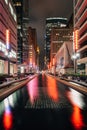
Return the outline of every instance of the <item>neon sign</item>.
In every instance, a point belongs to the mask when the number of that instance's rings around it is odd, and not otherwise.
[[[6,46],[7,50],[10,50],[10,32],[7,28],[6,33]]]
[[[77,51],[79,47],[78,44],[78,30],[75,30],[73,33],[73,47],[74,51]]]

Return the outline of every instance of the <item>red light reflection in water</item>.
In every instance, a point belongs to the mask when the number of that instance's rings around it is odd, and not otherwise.
[[[36,100],[39,96],[38,82],[37,76],[36,78],[35,78],[28,83],[27,86],[28,86],[27,89],[28,87],[28,92],[30,99],[30,100],[33,105],[35,98]]]
[[[82,130],[82,129],[84,125],[83,121],[83,117],[82,117],[80,108],[77,106],[73,106],[73,112],[71,117],[71,121],[75,128],[75,130]]]
[[[13,117],[11,112],[5,112],[3,118],[3,122],[5,130],[11,130],[12,127]]]
[[[73,106],[73,111],[71,117],[71,121],[75,129],[76,130],[82,130],[82,129],[85,125],[83,121],[83,117],[81,113],[81,109],[79,109],[83,106],[83,102],[81,101],[81,97],[80,93],[76,92],[75,90],[71,89],[71,91],[67,92],[67,95],[69,99]]]
[[[53,98],[51,99],[57,102],[58,100],[58,91],[56,83],[56,80],[51,77],[48,77],[47,75],[47,88],[48,96],[51,98]]]

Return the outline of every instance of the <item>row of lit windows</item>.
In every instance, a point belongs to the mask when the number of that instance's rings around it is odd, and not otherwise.
[[[46,18],[46,20],[58,20],[56,19],[61,20],[67,20],[67,18],[57,17],[49,17],[51,18]]]
[[[13,5],[16,6],[21,6],[21,2],[17,2]]]
[[[7,1],[9,0],[5,0],[5,2],[8,6],[9,4],[9,8],[12,15],[15,21],[17,21],[17,18],[15,12],[14,14],[14,10],[10,2]]]
[[[66,24],[63,24],[59,22],[57,23],[47,23],[46,27],[48,28],[53,27],[59,27],[57,26],[62,27],[66,27]]]

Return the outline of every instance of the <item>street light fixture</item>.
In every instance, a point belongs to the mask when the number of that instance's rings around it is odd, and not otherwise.
[[[77,60],[80,56],[80,53],[76,52],[78,53],[74,53],[72,56],[73,61],[74,59],[74,73],[78,72],[77,71]]]

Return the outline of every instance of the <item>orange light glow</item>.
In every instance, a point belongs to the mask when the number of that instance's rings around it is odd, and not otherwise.
[[[58,92],[56,83],[56,79],[55,81],[52,77],[48,77],[47,75],[47,81],[48,79],[47,84],[47,91],[50,98],[51,96],[52,100],[57,101],[58,101]]]
[[[10,32],[7,28],[6,33],[6,45],[7,49],[10,49]]]
[[[83,119],[81,113],[81,112],[78,106],[74,106],[73,108],[73,112],[71,117],[71,121],[74,126],[76,130],[82,130],[83,125],[84,127]]]
[[[32,64],[32,58],[30,58],[30,64]]]
[[[71,103],[73,108],[73,112],[72,112],[71,116],[70,120],[71,118],[71,123],[72,123],[75,129],[76,130],[82,130],[83,126],[85,125],[83,121],[83,117],[81,113],[81,109],[83,106],[84,105],[82,99],[81,101],[82,97],[81,99],[82,94],[81,94],[75,90],[71,89],[70,90],[72,91],[68,91],[67,94],[68,97]]]
[[[3,118],[3,122],[5,130],[10,130],[12,127],[13,117],[11,112],[7,113],[9,112],[5,112]]]
[[[73,47],[74,51],[77,51],[78,49],[78,30],[75,30],[73,36]]]

